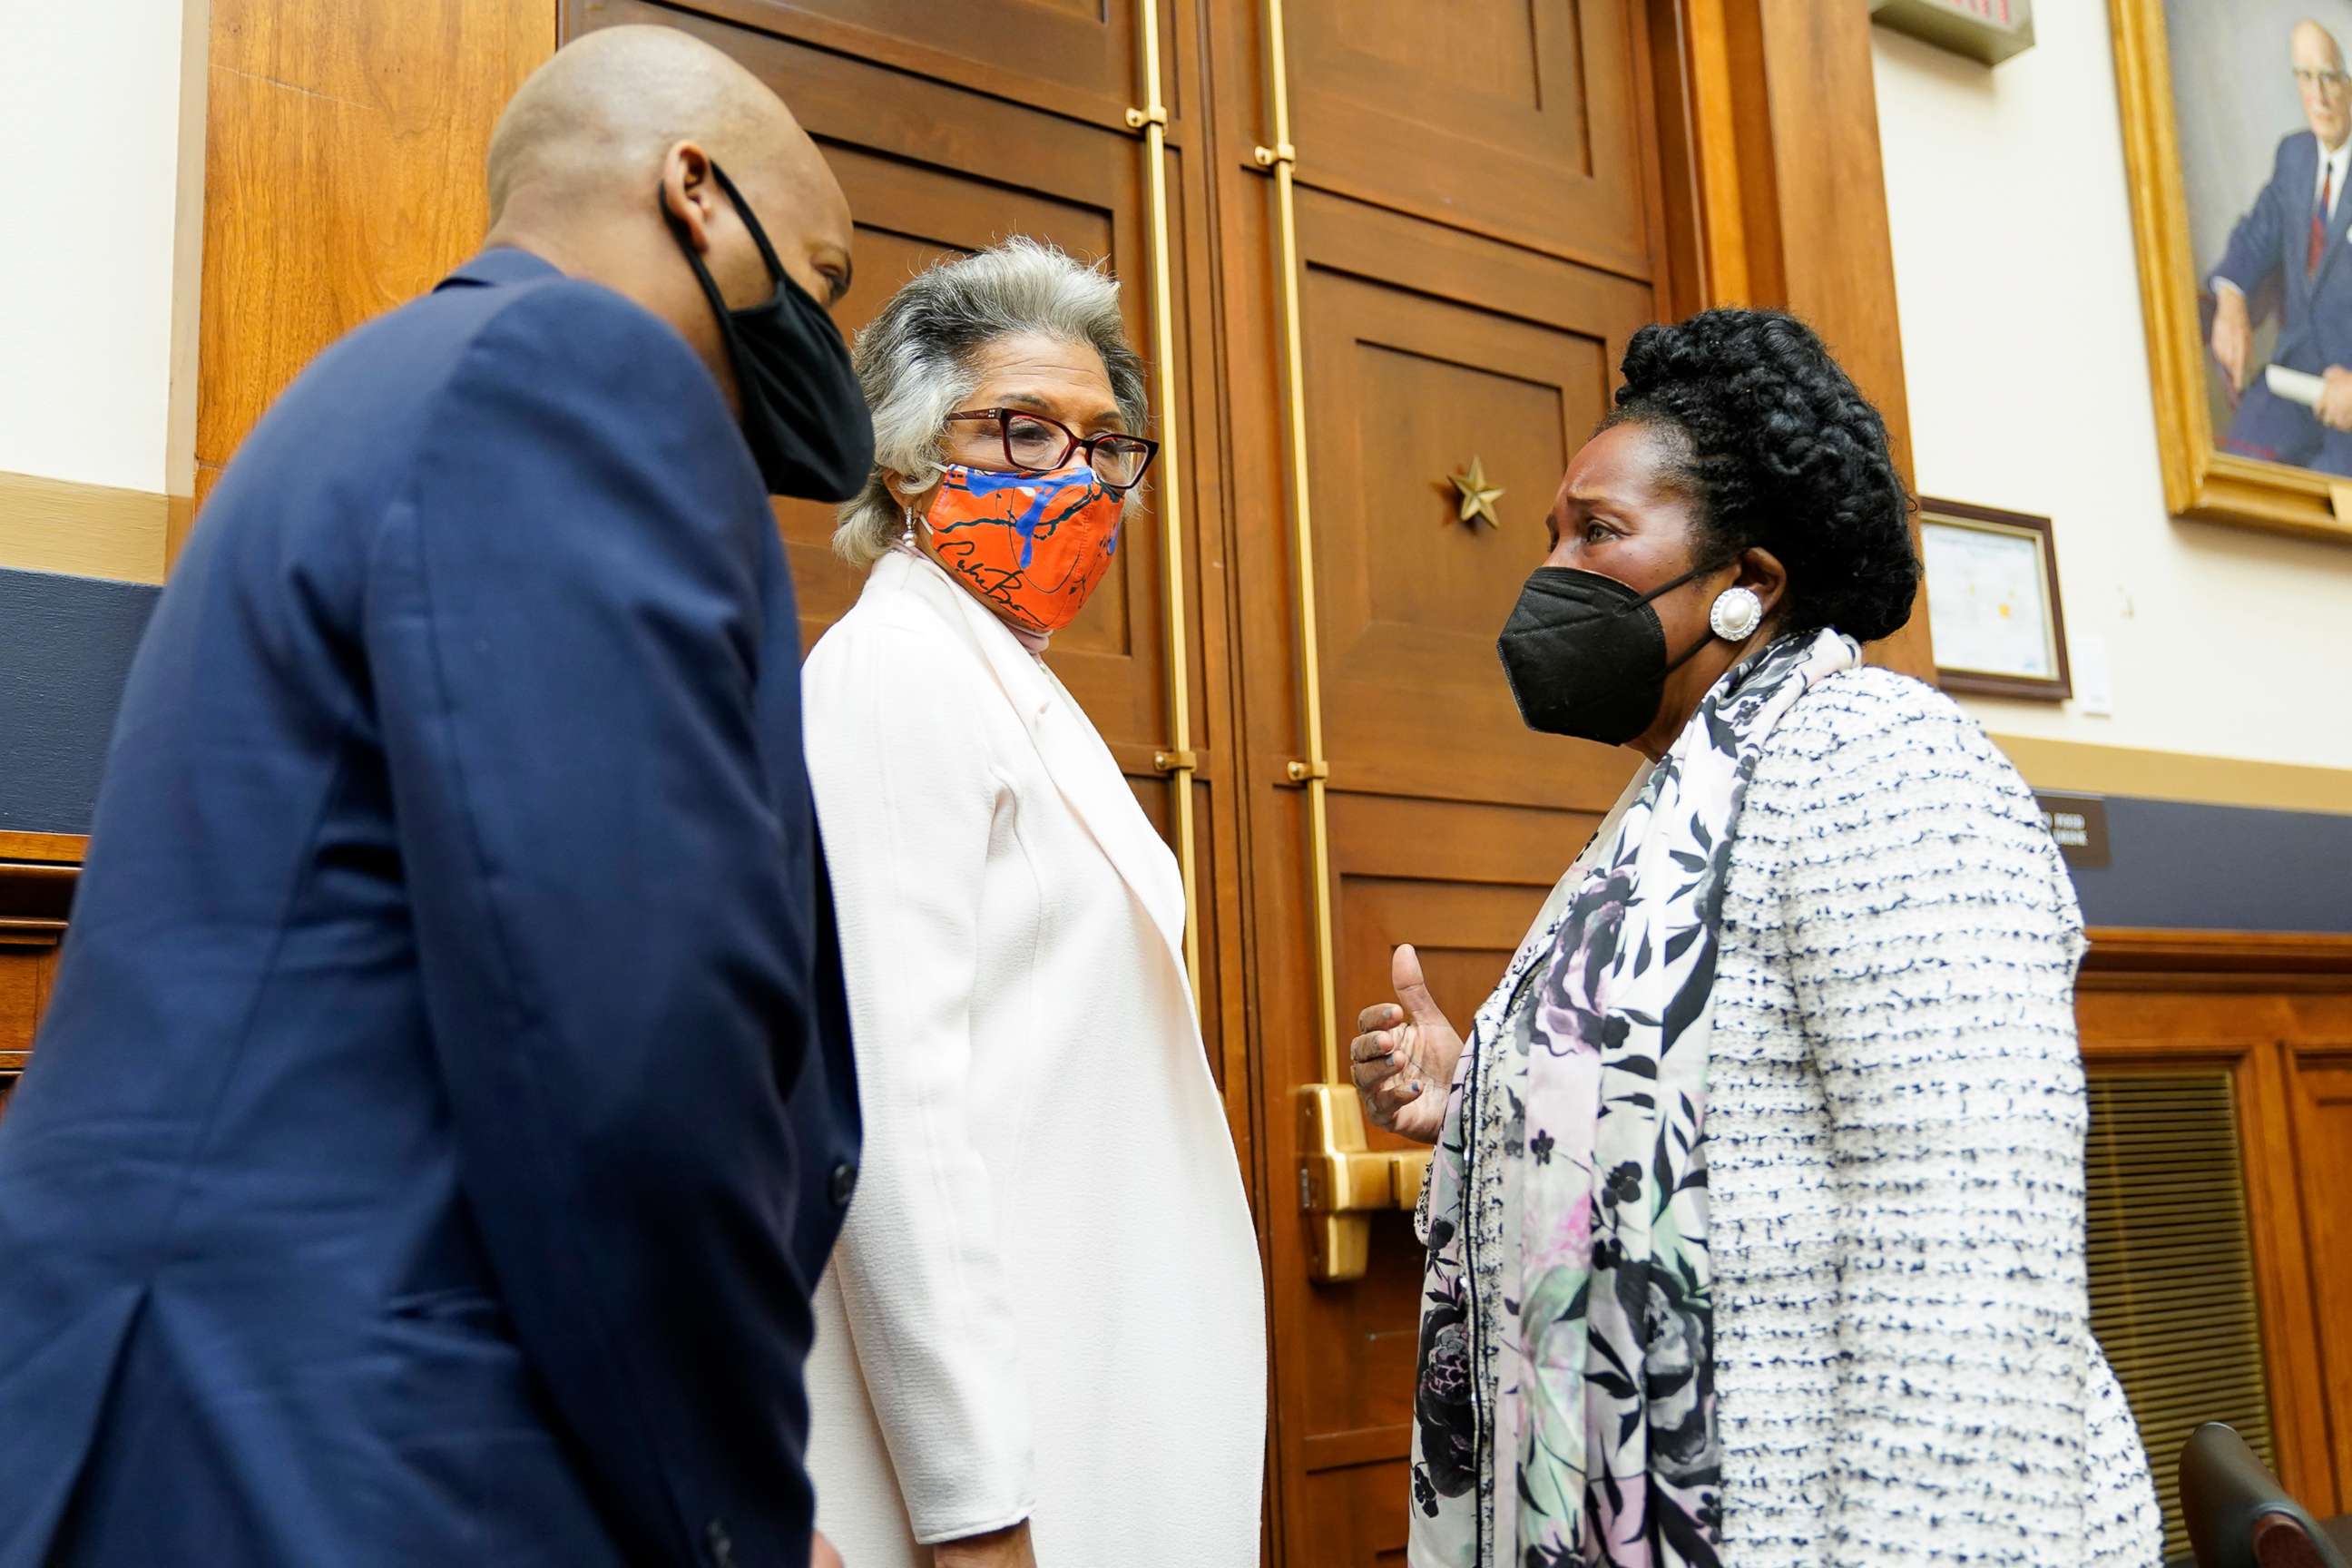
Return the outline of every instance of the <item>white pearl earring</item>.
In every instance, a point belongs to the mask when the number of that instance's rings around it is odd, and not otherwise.
[[[903,512],[904,525],[901,542],[909,548],[913,548],[917,545],[915,515],[910,509]]]
[[[1738,642],[1745,639],[1756,630],[1762,618],[1762,605],[1759,598],[1751,589],[1734,585],[1720,593],[1711,606],[1709,624],[1715,635],[1727,641]]]

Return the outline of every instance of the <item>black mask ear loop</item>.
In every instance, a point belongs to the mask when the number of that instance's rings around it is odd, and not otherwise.
[[[1672,583],[1661,583],[1624,608],[1629,614],[1635,609],[1644,609],[1656,616],[1656,602],[1683,585],[1715,571],[1715,566],[1693,566]],[[1665,675],[1657,678],[1662,680],[1698,657],[1698,649],[1715,641],[1715,627],[1709,626],[1698,642],[1695,642],[1684,655],[1665,667]]]
[[[789,276],[773,249],[761,224],[740,195],[733,182],[714,160],[709,165],[711,174],[727,195],[755,242],[777,292],[782,292]]]
[[[1691,570],[1644,595],[1638,603],[1648,607],[1654,599],[1685,584],[1698,576],[1729,563],[1726,561],[1694,566]],[[1685,653],[1670,661],[1663,673],[1664,677],[1670,677],[1717,637],[1710,624]]]

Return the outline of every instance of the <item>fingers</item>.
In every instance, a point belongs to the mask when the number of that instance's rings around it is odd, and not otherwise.
[[[1415,1021],[1444,1022],[1443,1017],[1428,990],[1417,952],[1411,944],[1402,944],[1396,949],[1392,957],[1392,984],[1400,1001]]]
[[[1375,1125],[1384,1128],[1393,1128],[1396,1118],[1402,1111],[1434,1090],[1429,1081],[1404,1071],[1394,1072],[1381,1081],[1367,1081],[1368,1078],[1377,1078],[1378,1074],[1359,1068],[1356,1085],[1367,1113]]]
[[[1394,1027],[1405,1022],[1405,1015],[1402,1009],[1391,1004],[1380,1004],[1364,1008],[1359,1015],[1359,1030],[1368,1033]]]
[[[1368,1093],[1392,1076],[1403,1066],[1402,1055],[1394,1037],[1385,1032],[1373,1032],[1360,1036],[1350,1044],[1351,1075],[1358,1089]]]
[[[1381,1031],[1359,1036],[1350,1045],[1351,1078],[1376,1125],[1390,1127],[1397,1111],[1430,1092],[1430,1084],[1406,1058],[1394,1035]]]

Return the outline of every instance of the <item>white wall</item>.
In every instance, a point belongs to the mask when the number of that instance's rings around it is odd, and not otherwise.
[[[184,37],[184,0],[0,0],[0,470],[151,492],[165,491],[170,467],[176,213],[182,169]]]
[[[2113,717],[2086,716],[2080,706],[1969,699],[1966,705],[1996,734],[2352,769],[2352,548],[2168,518],[2162,494],[2106,8],[2094,0],[2051,0],[2035,7],[2036,47],[1991,69],[1882,28],[1874,29],[1877,96],[1914,447],[1922,493],[2053,517],[2066,627],[2080,672],[2085,639],[2104,639],[2112,670]]]

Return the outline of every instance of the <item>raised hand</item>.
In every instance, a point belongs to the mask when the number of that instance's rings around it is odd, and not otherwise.
[[[1368,1117],[1377,1125],[1418,1142],[1434,1143],[1442,1131],[1448,1089],[1464,1046],[1460,1037],[1430,995],[1415,950],[1410,944],[1398,946],[1392,957],[1391,982],[1398,1002],[1367,1006],[1359,1016],[1360,1035],[1350,1044],[1351,1072]]]

